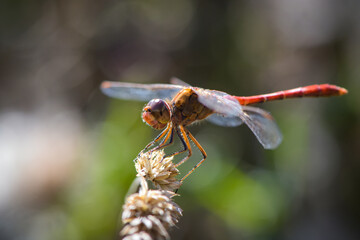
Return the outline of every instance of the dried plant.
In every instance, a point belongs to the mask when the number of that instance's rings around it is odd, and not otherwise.
[[[163,190],[149,190],[146,180],[142,177],[140,191],[129,196],[126,201],[123,207],[122,219],[124,226],[120,233],[124,240],[128,240],[141,239],[145,240],[160,239],[169,239],[169,235],[167,231],[169,228],[175,225],[182,214],[182,209],[177,204],[173,202],[171,198],[175,196],[176,194],[172,192]]]
[[[179,170],[175,166],[172,161],[174,157],[163,157],[166,155],[162,149],[161,151],[157,151],[142,153],[137,159],[135,163],[135,167],[138,174],[137,175],[138,177],[142,177],[153,182],[156,188],[160,189],[173,191],[173,190],[177,189],[181,186],[181,182],[176,179],[175,176],[179,175]]]

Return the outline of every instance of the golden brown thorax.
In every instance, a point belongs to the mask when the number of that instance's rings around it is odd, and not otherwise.
[[[198,101],[198,95],[190,88],[186,88],[182,90],[173,98],[171,108],[172,106],[172,114],[173,112],[172,119],[173,123],[185,126],[189,125],[195,121],[204,119],[208,116],[214,112],[206,107]]]

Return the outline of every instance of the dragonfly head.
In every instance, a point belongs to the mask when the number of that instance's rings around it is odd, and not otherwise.
[[[143,108],[142,117],[143,121],[155,129],[159,130],[165,128],[167,124],[170,120],[171,119],[170,108],[167,102],[161,99],[153,99]]]

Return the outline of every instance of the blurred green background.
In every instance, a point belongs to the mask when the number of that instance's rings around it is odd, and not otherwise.
[[[135,175],[133,160],[138,153],[157,133],[141,122],[140,114],[144,103],[110,99],[99,92],[99,84],[104,80],[149,83],[167,82],[173,75],[195,86],[220,90],[240,96],[264,93],[317,83],[331,83],[347,88],[350,94],[341,97],[314,99],[296,99],[257,105],[271,112],[283,133],[284,140],[276,150],[264,150],[247,127],[223,128],[204,122],[191,127],[191,131],[209,154],[206,162],[187,179],[175,200],[185,211],[177,227],[170,232],[173,239],[360,239],[360,106],[360,2],[355,0],[334,1],[330,0],[210,1],[190,0],[174,1],[166,0],[88,1],[2,0],[0,11],[0,239],[117,239],[121,224],[119,220],[125,195]],[[201,158],[197,151],[192,158],[180,168],[183,175]]]

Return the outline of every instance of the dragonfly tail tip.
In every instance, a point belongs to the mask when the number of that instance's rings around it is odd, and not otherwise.
[[[342,95],[349,93],[348,92],[348,90],[344,88],[340,88],[339,92],[341,96]]]

